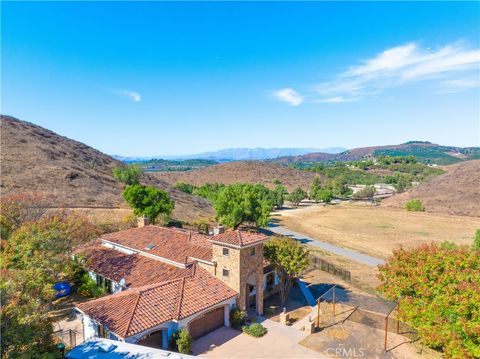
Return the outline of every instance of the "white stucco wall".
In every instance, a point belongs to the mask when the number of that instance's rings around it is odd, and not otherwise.
[[[92,271],[89,271],[88,273],[91,279],[95,281],[96,281],[96,273]]]
[[[97,324],[94,320],[87,316],[88,315],[83,314],[83,320],[84,336],[84,340],[87,340],[91,338],[96,337],[98,336],[97,325]]]

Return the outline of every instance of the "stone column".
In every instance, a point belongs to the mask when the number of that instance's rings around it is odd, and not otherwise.
[[[262,272],[258,273],[257,277],[256,292],[257,301],[256,306],[257,311],[259,315],[263,315],[264,300],[263,279],[263,269]]]

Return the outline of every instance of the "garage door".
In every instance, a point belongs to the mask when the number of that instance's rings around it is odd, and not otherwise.
[[[211,311],[205,314],[201,317],[196,319],[189,324],[189,332],[193,339],[195,339],[208,333],[224,325],[224,308],[222,307]]]

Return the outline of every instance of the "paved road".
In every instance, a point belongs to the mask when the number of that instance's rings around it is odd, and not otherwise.
[[[307,244],[338,255],[343,256],[348,258],[359,262],[365,264],[372,266],[376,266],[380,264],[385,264],[383,259],[373,257],[353,250],[340,247],[324,242],[318,240],[303,234],[286,229],[286,228],[274,223],[270,223],[268,226],[268,229],[273,232],[283,235],[291,237],[297,240],[302,243]]]

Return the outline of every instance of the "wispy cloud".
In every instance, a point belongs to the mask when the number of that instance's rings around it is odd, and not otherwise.
[[[141,94],[135,91],[134,91],[123,89],[109,88],[105,88],[105,92],[106,91],[118,96],[130,99],[134,102],[140,102],[141,100]]]
[[[280,101],[286,102],[293,106],[297,106],[301,104],[304,100],[304,97],[292,88],[285,88],[273,92],[273,96]]]
[[[346,71],[337,75],[333,80],[312,86],[317,95],[335,98],[340,97],[351,100],[359,100],[368,96],[379,93],[387,88],[401,86],[416,81],[436,81],[436,85],[441,86],[444,82],[458,81],[458,77],[467,78],[461,81],[470,83],[473,79],[479,75],[480,65],[480,49],[468,49],[458,43],[448,45],[435,49],[423,48],[417,43],[412,42],[385,50],[372,58],[363,61],[358,65],[352,66]],[[472,86],[456,86],[457,91],[468,89]]]
[[[290,88],[283,89],[275,92],[277,98],[297,106],[303,102],[328,103],[341,103],[361,100],[384,91],[389,88],[398,87],[420,81],[430,81],[436,88],[438,93],[444,94],[464,91],[470,88],[479,87],[480,65],[480,49],[471,49],[460,43],[454,43],[433,49],[422,47],[418,42],[412,42],[387,49],[370,58],[351,66],[346,70],[333,76],[331,80],[308,86],[302,94]]]

